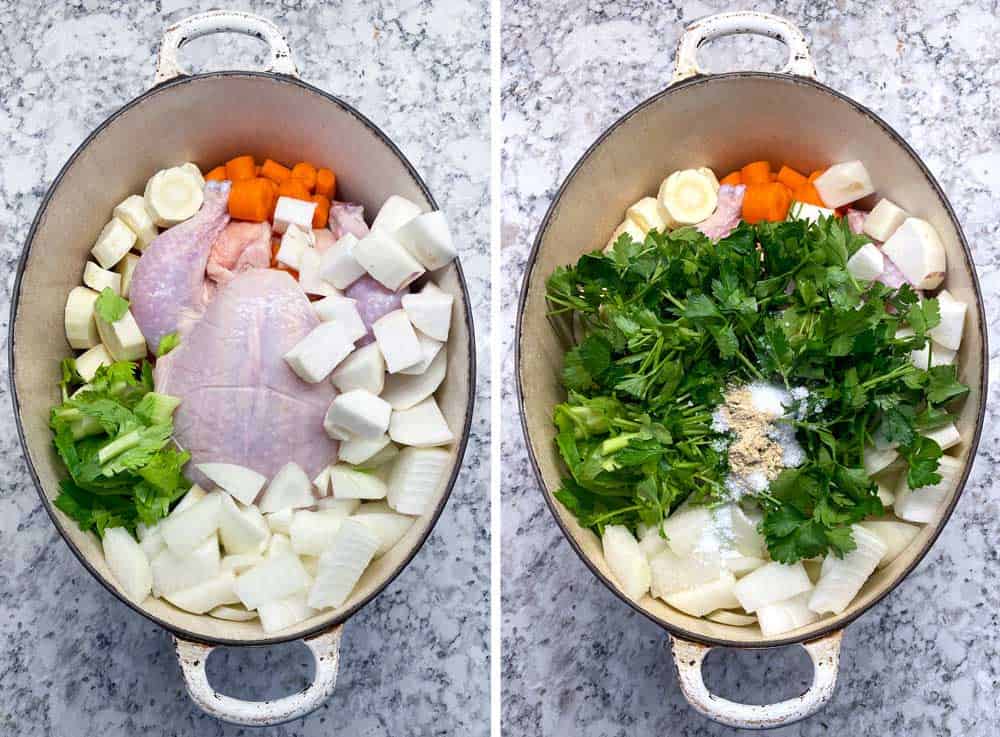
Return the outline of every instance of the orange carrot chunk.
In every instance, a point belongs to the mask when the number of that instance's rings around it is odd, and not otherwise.
[[[226,166],[227,178],[234,182],[253,179],[256,177],[256,166],[253,157],[249,155],[246,155],[237,157],[226,162]]]
[[[744,166],[741,170],[741,175],[742,183],[748,185],[769,183],[771,180],[771,167],[769,162],[765,161],[756,161]]]
[[[226,167],[224,166],[217,166],[205,175],[205,180],[216,181],[222,181],[227,179]]]
[[[788,189],[785,185],[777,182],[768,182],[748,185],[743,199],[742,210],[743,219],[753,224],[765,221],[777,222],[786,219],[791,200]]]
[[[322,228],[326,227],[328,220],[331,205],[331,201],[327,197],[320,194],[316,194],[309,199],[318,204],[314,212],[312,224],[312,228]]]
[[[330,199],[334,197],[336,189],[336,177],[333,171],[327,168],[321,168],[317,170],[316,179],[315,194]]]
[[[738,170],[730,173],[724,177],[720,180],[720,184],[733,185],[733,186],[737,185],[742,184],[742,179],[741,172]]]
[[[291,176],[291,170],[281,164],[270,159],[266,159],[264,163],[261,167],[260,175],[279,184],[287,179]]]
[[[810,183],[813,182],[821,175],[825,172],[825,169],[819,169],[809,173],[808,180]]]
[[[794,190],[808,182],[807,177],[792,168],[783,165],[779,171],[777,177],[777,181],[783,183],[792,190]]]
[[[822,200],[813,184],[807,181],[805,184],[793,189],[793,200],[814,205],[825,208],[825,204]]]
[[[315,166],[307,162],[299,162],[292,168],[291,177],[302,180],[311,195],[316,188],[317,176],[317,171]]]
[[[234,181],[228,198],[228,210],[231,217],[235,219],[256,222],[263,222],[267,220],[274,203],[274,192],[271,184],[268,180],[261,178],[253,178]]]
[[[309,190],[303,181],[293,176],[278,184],[278,195],[309,201],[311,196]]]

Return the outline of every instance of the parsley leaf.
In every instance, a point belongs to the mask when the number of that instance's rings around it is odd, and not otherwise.
[[[180,339],[177,332],[171,332],[162,337],[158,345],[156,353],[157,357],[161,357],[167,354],[180,344]]]
[[[129,301],[116,294],[110,287],[106,287],[101,293],[95,302],[95,312],[101,319],[108,323],[113,323],[121,319],[125,315],[128,310],[130,305]]]

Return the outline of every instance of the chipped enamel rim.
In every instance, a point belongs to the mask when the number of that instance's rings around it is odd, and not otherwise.
[[[427,530],[396,569],[366,597],[351,607],[304,632],[252,641],[236,639],[206,637],[174,625],[144,610],[126,598],[90,564],[82,552],[64,532],[51,503],[44,491],[30,456],[21,419],[21,409],[14,378],[17,348],[12,337],[20,298],[21,281],[36,232],[53,194],[67,171],[95,137],[105,130],[122,114],[152,97],[170,92],[191,82],[207,78],[256,78],[262,82],[292,85],[319,96],[354,117],[383,143],[402,163],[432,207],[438,209],[437,204],[426,184],[411,163],[391,139],[377,126],[352,106],[341,99],[290,75],[270,72],[219,71],[174,78],[153,87],[118,109],[87,136],[66,162],[46,192],[30,229],[17,266],[9,313],[8,378],[18,437],[30,476],[45,509],[64,541],[87,571],[120,601],[144,617],[179,637],[192,642],[220,646],[263,646],[308,639],[330,631],[347,620],[381,593],[410,563],[432,532],[451,494],[461,468],[469,437],[476,395],[476,355],[474,327],[469,290],[459,258],[453,261],[464,297],[465,309],[464,319],[469,333],[469,343],[467,380],[469,393],[463,426],[456,444],[457,455],[443,495],[430,517]]]
[[[607,128],[586,151],[568,173],[546,212],[526,262],[515,328],[515,383],[521,425],[527,452],[539,489],[560,530],[578,556],[596,577],[627,605],[678,638],[710,646],[749,649],[761,649],[808,642],[841,630],[881,601],[901,583],[925,557],[944,528],[965,488],[982,434],[987,398],[989,355],[986,328],[987,323],[982,292],[971,249],[951,204],[935,178],[911,146],[890,126],[871,110],[849,97],[813,79],[780,73],[741,71],[697,76],[672,85],[642,102]],[[568,185],[582,166],[614,130],[635,115],[681,89],[712,84],[715,80],[762,79],[808,87],[819,93],[829,95],[846,104],[853,112],[866,116],[879,127],[912,158],[941,202],[956,231],[963,252],[969,264],[980,323],[979,337],[982,341],[984,359],[979,381],[982,399],[970,443],[969,459],[958,480],[955,493],[940,514],[940,522],[921,550],[897,578],[866,605],[847,615],[831,618],[829,623],[807,636],[782,637],[755,643],[705,636],[685,629],[658,617],[624,595],[597,567],[584,552],[560,519],[552,492],[545,484],[524,415],[524,396],[521,368],[522,323],[529,285],[534,278],[545,278],[534,273],[537,256],[550,222]]]

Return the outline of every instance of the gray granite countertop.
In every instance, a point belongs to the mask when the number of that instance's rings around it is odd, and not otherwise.
[[[513,327],[517,294],[531,241],[558,186],[583,151],[611,122],[668,83],[680,28],[695,18],[734,7],[732,3],[617,0],[599,3],[543,2],[504,2],[503,55],[503,289],[504,489],[503,528],[504,726],[510,735],[714,735],[734,733],[699,717],[684,703],[669,661],[666,633],[616,599],[577,559],[546,508],[527,462],[513,394]],[[1000,31],[998,6],[989,0],[947,0],[937,3],[782,0],[741,4],[787,17],[807,33],[821,80],[874,109],[912,143],[951,197],[973,249],[986,297],[994,355],[1000,348],[998,308],[1000,304],[1000,59],[994,41]],[[948,526],[927,558],[895,592],[846,630],[839,685],[832,702],[817,717],[779,732],[788,735],[994,735],[1000,732],[1000,592],[996,544],[1000,536],[1000,506],[992,466],[1000,451],[995,385],[992,406],[972,478]],[[812,672],[800,647],[776,652],[713,652],[705,669],[709,685],[723,695],[757,704],[803,691]],[[720,70],[775,64],[778,52],[764,40],[726,39],[705,49],[709,68]]]
[[[233,5],[266,15],[286,32],[303,78],[348,100],[389,133],[426,179],[458,235],[477,319],[479,358],[478,405],[464,470],[433,535],[403,574],[346,626],[338,686],[332,699],[314,715],[267,732],[276,735],[485,735],[488,731],[488,679],[489,517],[488,513],[489,173],[488,11],[485,0],[397,2],[241,1]],[[6,377],[0,391],[0,598],[0,735],[70,737],[81,735],[234,735],[254,732],[217,723],[194,708],[184,692],[168,634],[119,603],[86,573],[57,535],[30,482],[13,427]],[[0,161],[0,315],[6,340],[8,306],[16,261],[42,195],[70,153],[105,117],[150,86],[159,38],[168,23],[227,2],[73,0],[64,2],[0,1],[0,133],[4,140]],[[303,645],[223,652],[208,661],[213,681],[226,693],[256,699],[290,693],[304,685],[311,666]],[[195,69],[232,68],[261,57],[252,39],[198,39],[186,53]],[[0,359],[6,375],[6,346]]]

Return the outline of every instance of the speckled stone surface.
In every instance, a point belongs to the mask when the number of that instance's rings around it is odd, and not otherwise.
[[[485,0],[386,2],[299,0],[292,2],[237,2],[234,6],[267,15],[286,32],[303,78],[352,102],[394,139],[427,181],[452,222],[469,282],[477,321],[479,353],[478,405],[464,470],[438,526],[414,561],[386,591],[346,625],[337,692],[317,713],[266,734],[316,736],[487,735],[489,706],[488,665],[489,517],[488,513],[489,219],[489,131],[488,14]],[[0,735],[75,737],[79,735],[234,735],[260,732],[222,725],[201,714],[186,698],[168,635],[121,604],[85,572],[56,533],[29,480],[12,423],[4,345],[0,408],[0,679]],[[8,305],[17,257],[45,189],[81,140],[111,112],[150,86],[160,34],[173,20],[226,3],[72,1],[67,3],[0,0],[0,137],[0,317],[6,342]],[[254,699],[284,695],[304,686],[311,667],[306,649],[298,645],[218,654],[208,662],[212,680],[226,693]],[[196,40],[185,55],[195,69],[229,68],[261,58],[255,41],[233,38]]]
[[[503,20],[503,230],[504,550],[504,724],[509,735],[733,735],[689,710],[678,690],[663,631],[622,604],[577,559],[546,508],[526,459],[514,396],[512,338],[517,295],[530,244],[557,187],[586,147],[624,112],[665,86],[671,77],[673,54],[683,24],[733,5],[725,2],[690,3],[625,0],[589,3],[505,1]],[[791,1],[742,4],[788,17],[807,33],[821,80],[873,108],[910,141],[941,182],[956,209],[974,251],[986,296],[994,356],[998,350],[1000,196],[1000,59],[993,41],[1000,31],[997,3],[986,0],[948,0],[936,3]],[[778,732],[787,735],[993,735],[1000,732],[1000,593],[1000,563],[995,546],[1000,534],[1000,509],[993,465],[1000,455],[995,386],[990,416],[971,481],[949,525],[928,557],[892,595],[846,630],[838,690],[829,706],[815,718]],[[801,692],[811,675],[802,649],[788,648],[780,652],[713,652],[705,669],[709,685],[726,697],[761,703]],[[705,49],[709,69],[774,68],[783,56],[774,42],[726,39]]]

